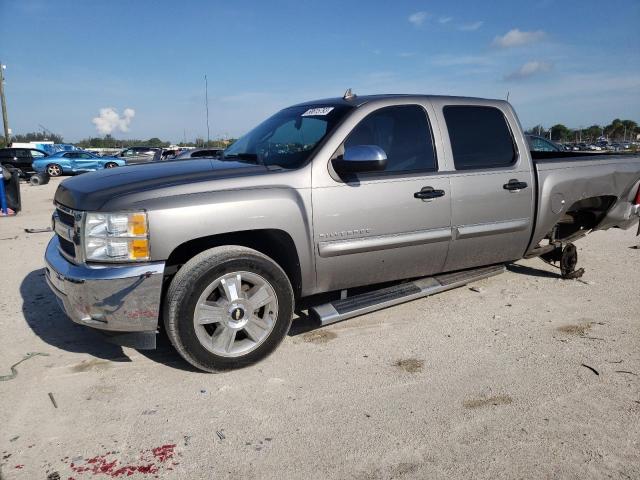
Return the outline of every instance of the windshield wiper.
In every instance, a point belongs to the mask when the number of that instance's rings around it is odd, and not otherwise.
[[[259,165],[263,165],[259,158],[257,154],[249,153],[239,153],[235,154],[225,154],[219,159],[223,160],[227,159],[231,159],[248,160]]]

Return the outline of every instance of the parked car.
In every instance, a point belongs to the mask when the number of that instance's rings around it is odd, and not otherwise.
[[[161,148],[142,146],[133,147],[127,148],[116,154],[115,156],[122,159],[126,160],[127,164],[130,165],[144,163],[148,163],[152,162],[157,152],[162,152]]]
[[[531,135],[526,135],[527,143],[528,141],[530,151],[534,151],[557,152],[565,150],[560,146],[552,141],[542,137]]]
[[[79,173],[112,168],[126,165],[126,161],[115,157],[101,157],[85,151],[63,151],[57,152],[47,157],[33,161],[32,165],[34,170],[39,173],[46,172],[50,177],[55,177],[67,174]]]
[[[39,149],[21,148],[0,148],[0,164],[13,167],[18,169],[21,176],[29,176],[34,171],[31,163],[35,160],[44,158],[49,155],[45,152]]]
[[[156,163],[132,168],[124,176],[115,171],[96,172],[64,180],[55,194],[54,235],[45,252],[45,277],[72,321],[109,332],[111,341],[126,345],[153,348],[161,324],[177,351],[192,365],[207,372],[247,366],[268,356],[288,333],[295,308],[308,307],[310,316],[324,325],[467,284],[503,272],[505,263],[538,256],[559,264],[564,278],[576,277],[577,248],[571,243],[592,231],[633,227],[640,215],[640,155],[574,157],[572,152],[531,152],[512,106],[506,101],[456,97],[379,95],[346,97],[299,104],[278,112],[230,146],[219,160]],[[544,153],[554,153],[548,161],[534,158]],[[367,286],[368,292],[353,294],[351,289]]]
[[[195,158],[219,158],[223,153],[225,149],[200,148],[189,150],[184,151],[175,157],[173,159],[179,160]]]

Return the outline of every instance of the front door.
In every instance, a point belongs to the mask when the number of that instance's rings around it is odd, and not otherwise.
[[[73,152],[73,170],[77,172],[92,171],[98,169],[99,161],[97,158],[92,156],[91,154],[79,152]]]
[[[511,112],[488,106],[460,105],[444,105],[441,111],[447,127],[455,168],[450,177],[453,200],[452,205],[452,225],[453,237],[445,269],[449,271],[516,260],[522,257],[528,245],[532,232],[533,225],[535,185],[530,161],[526,151],[526,144],[516,145],[507,117]]]
[[[388,159],[387,168],[382,172],[361,174],[353,178],[341,178],[329,167],[334,182],[313,188],[314,242],[316,246],[318,289],[328,291],[431,274],[442,271],[451,238],[450,211],[451,193],[448,176],[438,174],[432,131],[427,113],[423,106],[409,104],[378,109],[366,116],[351,132],[334,155],[333,159],[344,153],[345,148],[358,145],[377,145],[386,152]]]

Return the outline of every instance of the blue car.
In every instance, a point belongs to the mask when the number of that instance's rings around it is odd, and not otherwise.
[[[85,151],[76,150],[74,151],[61,151],[40,159],[34,160],[32,164],[32,169],[39,173],[45,172],[52,177],[57,177],[64,174],[80,173],[108,168],[112,168],[127,165],[125,160],[113,157],[101,157]]]

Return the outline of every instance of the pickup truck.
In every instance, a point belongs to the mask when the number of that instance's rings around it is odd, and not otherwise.
[[[155,348],[157,330],[162,326],[181,357],[200,370],[211,372],[247,366],[271,354],[288,333],[294,314],[304,308],[323,325],[452,288],[502,272],[508,263],[535,256],[560,264],[565,278],[576,274],[575,240],[594,230],[633,227],[640,214],[640,157],[636,155],[593,155],[578,158],[562,152],[541,152],[545,158],[534,159],[512,106],[505,101],[457,97],[410,95],[356,96],[348,92],[345,96],[294,105],[275,114],[228,147],[221,158],[172,161],[88,173],[62,182],[55,193],[54,236],[46,250],[46,279],[72,321],[107,332],[113,342],[138,348]]]

